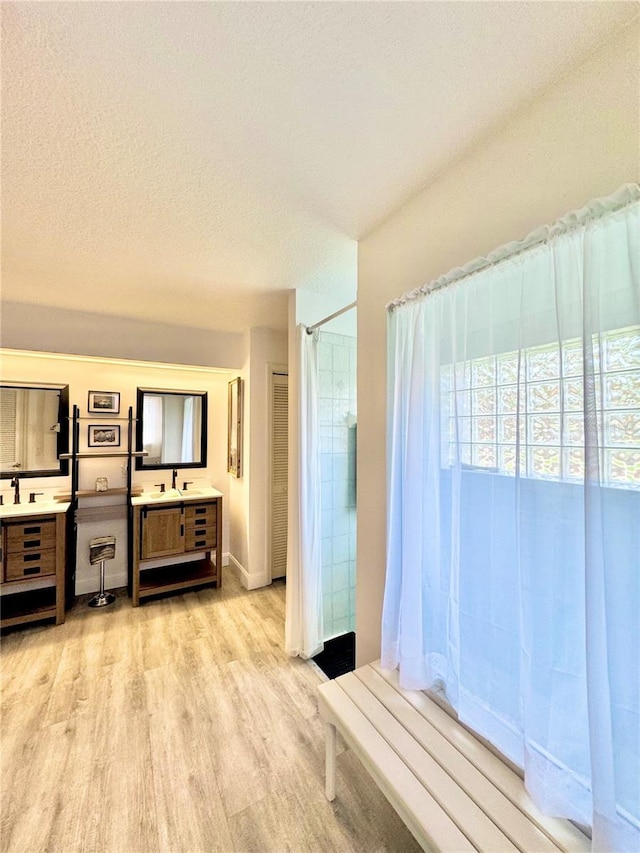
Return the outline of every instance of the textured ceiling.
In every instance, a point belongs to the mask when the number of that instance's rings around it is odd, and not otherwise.
[[[3,299],[233,331],[255,325],[285,328],[287,288],[354,294],[356,278],[356,240],[416,192],[447,163],[583,57],[638,10],[634,3],[562,2],[297,2],[155,2],[2,3],[2,173]]]

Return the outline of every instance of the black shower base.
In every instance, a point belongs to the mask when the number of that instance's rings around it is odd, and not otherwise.
[[[350,632],[327,641],[323,644],[325,649],[312,659],[329,678],[333,679],[355,669],[355,632]]]

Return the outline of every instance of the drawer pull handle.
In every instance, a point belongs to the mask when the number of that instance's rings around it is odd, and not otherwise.
[[[207,519],[205,518],[198,518],[200,519],[195,519],[195,525],[202,526],[206,526]]]
[[[23,572],[24,575],[30,575],[39,574],[40,572],[40,567],[38,566],[33,566],[35,567],[25,568]]]
[[[202,547],[206,545],[206,540],[200,540],[202,541],[197,541],[193,544],[195,544],[195,547]]]
[[[203,514],[207,512],[207,508],[206,507],[203,507],[199,508],[195,508],[195,513],[198,514]]]
[[[30,562],[39,561],[41,557],[42,556],[38,553],[36,554],[28,554],[23,556],[23,561],[26,562]]]
[[[37,534],[41,532],[41,526],[32,526],[30,527],[25,527],[24,530],[24,534],[27,535],[33,534]]]
[[[40,547],[41,541],[40,539],[36,539],[34,540],[25,541],[24,543],[24,547],[27,548],[35,548]]]

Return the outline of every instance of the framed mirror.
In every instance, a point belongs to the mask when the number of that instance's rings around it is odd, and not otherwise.
[[[69,451],[69,386],[58,384],[33,384],[8,382],[0,385],[0,478],[29,477],[68,476],[69,460],[61,460],[60,455]]]
[[[242,379],[239,377],[229,383],[228,400],[228,471],[237,478],[242,477],[242,434],[243,406]]]
[[[158,469],[207,467],[207,392],[142,388],[137,388],[136,449],[148,451],[146,457],[136,457],[136,469]]]

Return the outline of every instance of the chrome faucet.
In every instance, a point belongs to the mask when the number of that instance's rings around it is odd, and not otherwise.
[[[177,473],[178,475],[177,469],[174,468],[172,472],[172,487],[171,485],[172,490],[176,490],[176,485]]]
[[[19,479],[17,475],[11,480],[11,487],[14,488],[14,504],[20,504],[20,494]]]

